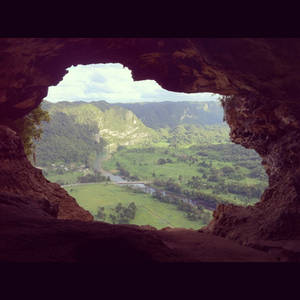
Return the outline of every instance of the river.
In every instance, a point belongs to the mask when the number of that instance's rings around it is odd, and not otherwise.
[[[113,174],[105,170],[101,167],[101,161],[102,161],[108,158],[105,154],[98,154],[98,156],[96,160],[95,159],[94,169],[99,172],[104,176],[109,177],[112,182],[122,185],[130,186],[134,188],[142,191],[145,193],[151,194],[151,195],[156,192],[160,192],[164,196],[166,196],[179,199],[184,202],[187,203],[196,208],[200,205],[209,210],[214,210],[215,208],[208,205],[202,204],[200,204],[195,201],[191,199],[189,199],[180,194],[178,194],[171,192],[157,189],[145,184],[141,183],[130,183],[130,180],[117,175],[113,175]]]

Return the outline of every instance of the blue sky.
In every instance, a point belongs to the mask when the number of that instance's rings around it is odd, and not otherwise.
[[[146,102],[177,101],[213,101],[218,99],[219,95],[208,93],[201,93],[189,94],[172,92],[165,90],[153,80],[133,81],[130,70],[122,65],[109,63],[111,64],[98,64],[71,66],[61,82],[56,86],[49,87],[47,97],[44,99],[51,102],[66,101],[91,101],[104,100],[110,103]]]

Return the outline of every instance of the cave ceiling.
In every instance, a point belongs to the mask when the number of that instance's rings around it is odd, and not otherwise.
[[[1,38],[0,43],[0,63],[1,67],[0,94],[0,119],[2,124],[8,123],[12,120],[23,116],[37,106],[47,94],[49,86],[57,85],[66,73],[66,69],[72,65],[99,63],[120,63],[132,70],[132,75],[134,80],[154,79],[164,88],[171,91],[188,93],[207,92],[229,95],[259,95],[268,99],[284,97],[285,101],[294,101],[300,91],[298,71],[300,66],[300,39],[224,38]]]

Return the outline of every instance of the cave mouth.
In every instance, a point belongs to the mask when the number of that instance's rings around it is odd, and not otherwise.
[[[260,165],[260,158],[255,151],[246,149],[229,141],[229,128],[224,121],[223,111],[218,101],[220,95],[204,93],[190,94],[170,92],[163,89],[153,80],[133,82],[130,70],[119,64],[74,65],[66,70],[70,71],[56,87],[50,87],[42,107],[50,113],[52,120],[49,124],[44,123],[44,137],[36,143],[36,165],[41,169],[46,178],[61,185],[68,193],[76,199],[78,204],[92,214],[96,220],[117,224],[128,223],[140,225],[149,225],[159,229],[166,227],[183,227],[197,229],[207,225],[212,217],[212,212],[219,203],[230,203],[246,206],[256,204],[267,185],[264,169]],[[166,114],[154,114],[163,109],[168,113],[175,105],[178,120],[171,127],[169,123],[162,124],[160,118],[166,118]],[[156,137],[138,141],[140,135],[150,135],[156,133]],[[199,116],[192,113],[199,108]],[[128,135],[124,137],[124,127],[128,131]],[[62,146],[59,150],[59,140]],[[142,106],[148,107],[143,111]]]
[[[85,210],[60,186],[45,179],[41,171],[33,167],[26,158],[20,137],[11,128],[13,122],[25,116],[36,108],[47,95],[48,87],[58,84],[66,72],[67,67],[78,64],[105,63],[119,62],[132,70],[132,75],[135,81],[154,79],[165,89],[185,93],[210,92],[234,96],[224,107],[226,121],[230,127],[230,139],[248,149],[254,149],[260,155],[269,178],[269,183],[259,202],[252,206],[230,205],[218,205],[208,226],[201,230],[212,236],[224,237],[251,247],[256,247],[264,250],[269,247],[278,248],[282,247],[285,252],[295,250],[295,255],[299,258],[299,248],[297,243],[291,245],[291,240],[299,241],[299,153],[300,129],[299,114],[299,59],[300,39],[290,39],[240,38],[235,39],[207,38],[64,38],[51,38],[7,39],[0,40],[2,75],[1,79],[0,100],[1,170],[0,174],[1,190],[0,212],[2,224],[7,220],[20,224],[22,217],[38,218],[52,224],[73,224],[75,220],[82,221],[79,226],[93,226],[93,216]],[[98,228],[110,226],[97,223]],[[79,141],[74,149],[82,147]],[[74,129],[74,137],[80,132]],[[66,153],[70,153],[70,148],[66,148]],[[94,130],[88,127],[83,130]]]

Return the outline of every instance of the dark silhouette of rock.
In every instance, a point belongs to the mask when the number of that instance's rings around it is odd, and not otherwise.
[[[261,201],[252,206],[242,208],[234,205],[219,205],[214,213],[214,218],[206,229],[218,235],[236,240],[246,245],[250,245],[262,250],[273,244],[266,241],[274,241],[277,248],[284,247],[288,240],[293,241],[295,253],[299,253],[300,232],[300,220],[299,216],[300,208],[299,188],[300,154],[300,120],[297,106],[291,103],[285,104],[284,99],[280,100],[276,99],[269,103],[256,98],[237,96],[225,102],[224,109],[225,117],[231,129],[230,136],[233,141],[249,148],[255,149],[263,159],[262,163],[269,177],[269,186],[262,195]],[[291,253],[293,247],[289,247]]]
[[[26,157],[20,137],[12,130],[4,126],[0,126],[0,194],[1,200],[0,204],[3,210],[11,209],[18,210],[20,214],[25,214],[25,210],[32,215],[35,211],[39,215],[47,215],[53,218],[64,219],[69,219],[89,221],[93,221],[93,216],[88,212],[79,206],[74,198],[67,194],[67,192],[56,183],[52,183],[45,179],[40,169],[33,167]]]

